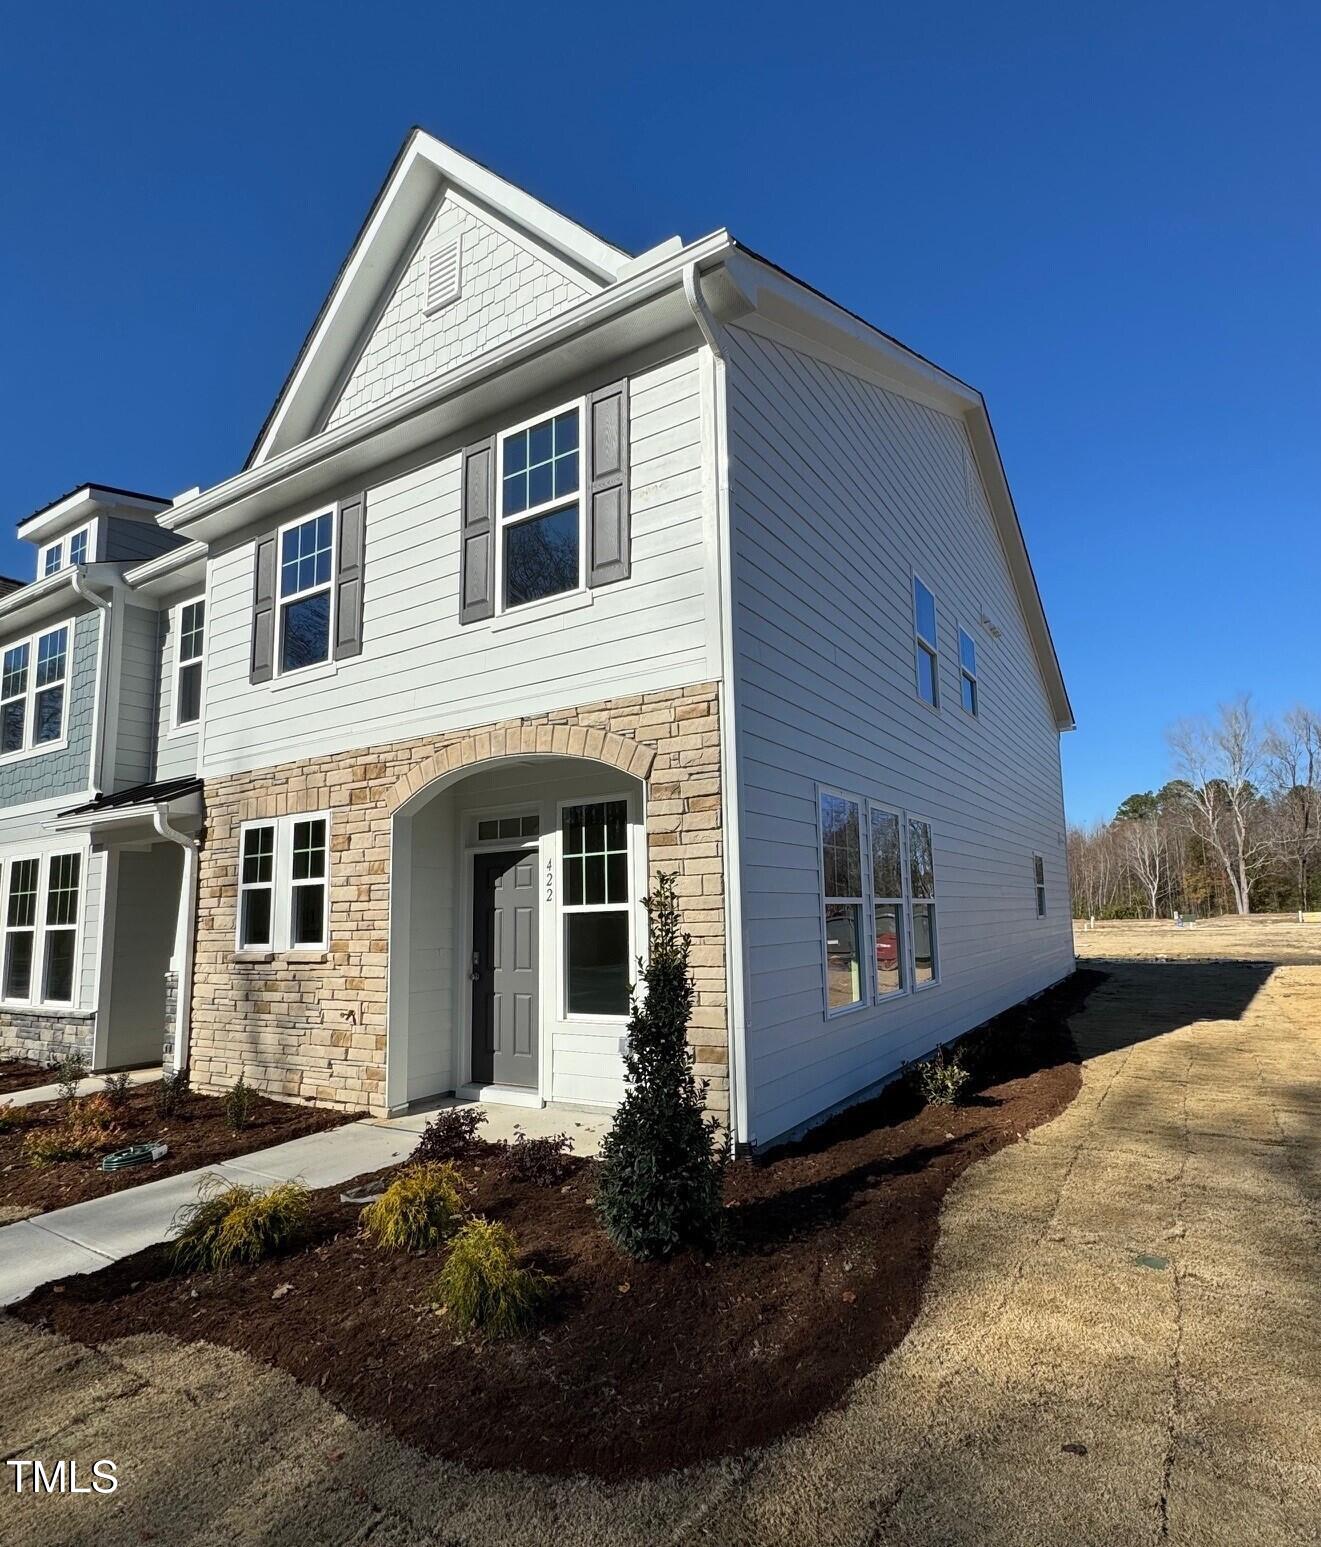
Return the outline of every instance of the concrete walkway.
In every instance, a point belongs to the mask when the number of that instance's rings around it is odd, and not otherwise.
[[[46,1085],[30,1087],[0,1095],[0,1107],[7,1105],[19,1107],[41,1103],[57,1099],[60,1095],[59,1084],[52,1083]],[[100,1093],[105,1089],[107,1076],[94,1075],[85,1077],[79,1084],[77,1094],[79,1098]],[[129,1071],[129,1084],[134,1087],[160,1080],[162,1071],[159,1067]]]
[[[122,1486],[112,1498],[29,1497],[7,1500],[14,1538],[29,1547],[225,1541],[262,1547],[453,1542],[475,1547],[726,1545],[733,1547],[1156,1547],[1313,1547],[1321,1511],[1321,1349],[1318,1345],[1321,1166],[1321,968],[1172,963],[1117,966],[1074,1024],[1086,1060],[1081,1096],[1053,1123],[968,1170],[948,1196],[928,1295],[902,1346],[807,1430],[764,1451],[631,1485],[462,1471],[352,1420],[307,1386],[226,1349],[143,1336],[92,1350],[0,1317],[0,1452],[13,1456],[117,1458]],[[738,1351],[719,1378],[739,1380]]]
[[[93,1271],[168,1237],[172,1223],[181,1207],[195,1201],[201,1177],[214,1174],[245,1185],[265,1186],[296,1178],[312,1188],[328,1187],[407,1159],[434,1111],[456,1103],[441,1100],[425,1109],[392,1119],[365,1119],[275,1145],[219,1164],[148,1182],[0,1228],[0,1306],[11,1304],[50,1280]],[[560,1108],[519,1108],[488,1106],[482,1137],[491,1140],[512,1138],[516,1125],[532,1136],[569,1131],[576,1153],[592,1154],[608,1124],[606,1117]]]

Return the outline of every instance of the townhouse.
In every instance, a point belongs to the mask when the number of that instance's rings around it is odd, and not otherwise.
[[[1058,741],[1073,715],[982,396],[720,231],[628,255],[420,130],[407,138],[241,471],[170,502],[87,486],[20,526],[37,547],[37,579],[0,598],[4,696],[0,783],[5,945],[0,1047],[84,1046],[100,1068],[166,1056],[208,1089],[245,1077],[275,1095],[384,1112],[450,1092],[510,1103],[610,1106],[620,1097],[631,979],[646,939],[642,897],[657,870],[677,873],[698,993],[690,1034],[710,1102],[742,1144],[766,1144],[871,1089],[907,1060],[1061,978],[1073,968]]]

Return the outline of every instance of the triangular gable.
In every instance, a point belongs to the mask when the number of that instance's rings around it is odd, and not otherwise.
[[[613,283],[630,256],[418,128],[406,140],[310,332],[245,466],[255,467],[313,435],[510,334]],[[458,300],[428,319],[419,300],[427,254],[452,234],[462,240],[463,277]],[[508,281],[515,276],[529,298],[521,301]]]

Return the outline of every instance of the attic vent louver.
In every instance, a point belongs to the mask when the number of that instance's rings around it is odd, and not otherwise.
[[[427,256],[425,272],[424,313],[429,318],[459,298],[461,285],[461,240],[458,238],[432,250]]]

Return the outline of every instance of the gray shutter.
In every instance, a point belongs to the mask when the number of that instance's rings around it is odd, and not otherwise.
[[[358,656],[362,652],[363,580],[365,541],[365,494],[359,494],[340,503],[338,525],[338,559],[336,579],[336,630],[334,659]]]
[[[594,392],[588,400],[587,501],[588,585],[595,587],[628,578],[630,571],[629,454],[629,410],[628,379]]]
[[[269,681],[273,673],[275,636],[276,534],[270,533],[258,538],[256,542],[250,680],[254,684]]]
[[[462,465],[461,564],[460,624],[465,624],[493,616],[494,606],[495,441],[493,437],[464,449]]]

